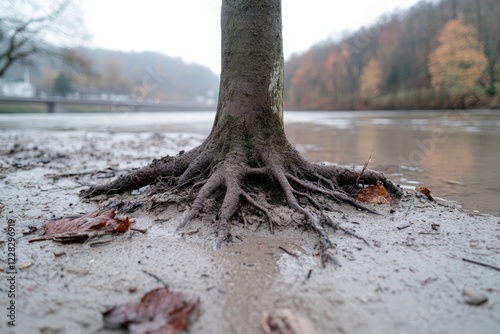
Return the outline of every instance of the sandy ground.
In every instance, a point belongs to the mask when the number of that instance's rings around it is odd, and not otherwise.
[[[147,229],[146,234],[130,231],[120,235],[105,236],[106,243],[62,244],[50,241],[28,243],[29,238],[41,234],[44,222],[51,218],[90,212],[98,207],[97,202],[80,200],[76,194],[85,184],[109,181],[112,174],[104,173],[55,178],[50,176],[68,173],[92,172],[110,167],[116,170],[125,170],[143,165],[155,158],[195,146],[203,138],[186,134],[59,132],[25,132],[6,131],[0,134],[0,219],[2,226],[2,241],[7,239],[7,219],[15,220],[17,265],[16,284],[16,327],[7,326],[6,308],[8,304],[7,243],[2,244],[1,322],[0,333],[121,333],[104,329],[101,313],[113,305],[139,300],[144,293],[161,285],[141,271],[146,270],[163,278],[173,289],[198,294],[202,302],[190,322],[189,333],[262,333],[261,320],[263,311],[286,307],[310,319],[319,333],[500,333],[500,271],[461,261],[465,258],[500,266],[500,218],[467,212],[450,202],[433,203],[409,193],[394,207],[377,207],[385,216],[370,215],[345,206],[331,215],[342,226],[366,238],[371,246],[339,231],[330,231],[342,266],[322,268],[315,250],[316,237],[293,226],[301,217],[284,208],[273,210],[274,214],[291,224],[272,235],[263,226],[255,232],[256,222],[246,229],[241,225],[233,226],[234,243],[220,250],[213,250],[213,230],[208,216],[193,221],[187,229],[198,232],[183,237],[174,233],[184,208],[173,205],[160,212],[150,214],[140,210],[130,215],[135,221],[134,226]],[[479,306],[466,305],[462,292],[467,285],[488,297],[488,302]],[[23,234],[31,225],[39,230],[30,235]],[[296,257],[283,252],[280,246],[294,253]],[[430,224],[439,224],[438,230],[433,230]]]

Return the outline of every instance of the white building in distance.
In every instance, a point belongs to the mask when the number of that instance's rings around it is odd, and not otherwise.
[[[25,69],[24,77],[24,81],[3,82],[0,78],[0,95],[14,97],[25,97],[27,98],[35,96],[35,89],[34,85],[30,82],[29,73],[27,69]]]

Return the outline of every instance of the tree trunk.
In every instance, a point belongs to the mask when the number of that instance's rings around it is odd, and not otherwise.
[[[281,0],[248,1],[239,0],[222,2],[221,28],[222,50],[222,68],[217,112],[213,128],[208,140],[217,145],[229,145],[231,150],[238,150],[243,145],[251,150],[271,146],[280,149],[287,144],[284,130],[283,117],[283,98],[284,64],[282,45]],[[251,164],[258,164],[258,161],[251,161]]]
[[[280,132],[284,137],[283,124],[283,87],[284,65],[282,46],[281,0],[248,1],[242,0],[231,1],[223,1],[221,22],[222,54],[222,68],[218,109],[214,129],[220,128],[219,121],[225,118],[235,118],[244,122],[252,132],[263,127],[268,127],[273,123],[280,126]]]
[[[458,5],[457,0],[452,0],[452,19],[457,19],[458,15]]]
[[[149,185],[153,185],[150,195],[160,193],[179,193],[182,198],[191,200],[192,190],[199,189],[185,214],[179,227],[181,229],[201,212],[207,199],[212,198],[221,199],[220,192],[224,189],[224,195],[216,214],[217,218],[216,230],[218,246],[230,238],[230,224],[236,213],[242,210],[243,204],[264,215],[272,233],[279,224],[272,210],[275,205],[265,201],[266,196],[254,196],[259,193],[267,193],[276,202],[282,202],[303,215],[306,222],[319,236],[323,261],[330,259],[326,251],[333,248],[323,224],[338,228],[324,212],[331,209],[330,204],[321,204],[315,196],[325,196],[337,203],[345,203],[370,212],[376,212],[350,197],[360,184],[374,184],[381,181],[387,189],[397,195],[401,191],[381,173],[369,170],[359,172],[338,166],[311,163],[304,158],[290,145],[285,136],[283,120],[283,86],[284,64],[282,48],[281,0],[246,1],[242,0],[223,0],[221,21],[222,37],[222,71],[217,112],[211,133],[201,145],[188,152],[154,161],[150,165],[122,176],[107,185],[95,186],[81,192],[81,197],[91,197],[101,194],[119,193]],[[305,206],[299,204],[298,197],[307,199],[309,204]]]

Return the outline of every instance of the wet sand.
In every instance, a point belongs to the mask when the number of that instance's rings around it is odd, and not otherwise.
[[[232,225],[233,243],[220,250],[213,250],[214,238],[210,215],[201,216],[186,228],[193,234],[182,236],[174,233],[183,213],[183,206],[171,205],[161,212],[148,213],[140,209],[129,216],[135,219],[134,226],[145,229],[146,233],[130,231],[123,234],[103,237],[110,242],[91,244],[62,244],[50,241],[28,243],[29,239],[41,234],[43,223],[52,218],[90,212],[98,208],[98,202],[79,200],[78,193],[85,185],[110,181],[111,172],[67,177],[53,177],[60,174],[92,172],[110,167],[122,171],[141,166],[158,157],[194,147],[203,139],[202,135],[141,133],[37,132],[5,131],[0,134],[0,220],[5,227],[9,218],[15,221],[17,266],[16,283],[16,327],[8,327],[4,317],[0,323],[0,333],[121,333],[104,329],[101,313],[113,305],[139,300],[144,293],[160,286],[154,279],[144,274],[143,269],[167,281],[173,289],[199,294],[201,301],[197,312],[190,320],[189,333],[262,333],[261,320],[263,311],[286,307],[310,319],[319,333],[496,333],[500,328],[500,272],[463,261],[464,258],[500,266],[500,218],[466,211],[452,202],[433,203],[409,191],[395,207],[377,206],[384,216],[370,215],[345,206],[330,214],[341,226],[364,237],[369,245],[340,231],[329,231],[342,266],[323,268],[315,248],[317,240],[313,234],[298,228],[295,222],[301,218],[284,207],[272,211],[285,225],[272,236],[264,226],[256,231],[256,221],[246,229],[240,224]],[[488,296],[488,302],[479,306],[466,305],[462,292],[467,285]],[[6,284],[2,284],[2,308],[6,303]],[[39,229],[30,235],[23,235],[33,225]],[[3,262],[2,280],[8,276]],[[438,230],[432,229],[431,224],[439,224]],[[291,256],[278,247],[296,254]],[[107,201],[123,198],[116,195]],[[7,238],[3,228],[2,241]]]

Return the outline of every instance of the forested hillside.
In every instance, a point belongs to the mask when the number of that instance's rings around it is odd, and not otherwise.
[[[153,96],[162,99],[191,99],[197,97],[210,95],[214,97],[218,87],[219,78],[207,67],[192,63],[188,64],[180,58],[175,58],[154,52],[123,52],[100,49],[88,49],[83,51],[85,57],[92,60],[92,73],[78,77],[75,83],[81,89],[91,91],[110,92],[133,95],[137,97],[149,97]]]
[[[25,71],[29,72],[31,82],[35,84],[37,94],[58,95],[64,95],[78,93],[80,97],[119,98],[131,98],[136,100],[153,99],[187,100],[204,99],[208,102],[214,103],[217,96],[219,78],[207,67],[192,63],[188,64],[181,59],[154,52],[126,52],[102,49],[93,49],[83,48],[77,49],[63,50],[63,57],[54,57],[40,56],[35,58],[28,64],[17,64],[8,71],[3,79],[7,81],[23,80]]]
[[[382,17],[373,25],[362,29],[336,42],[327,41],[317,45],[303,54],[292,56],[285,65],[285,104],[288,109],[415,109],[479,107],[500,108],[500,0],[443,0],[438,2],[420,2],[406,12]]]

